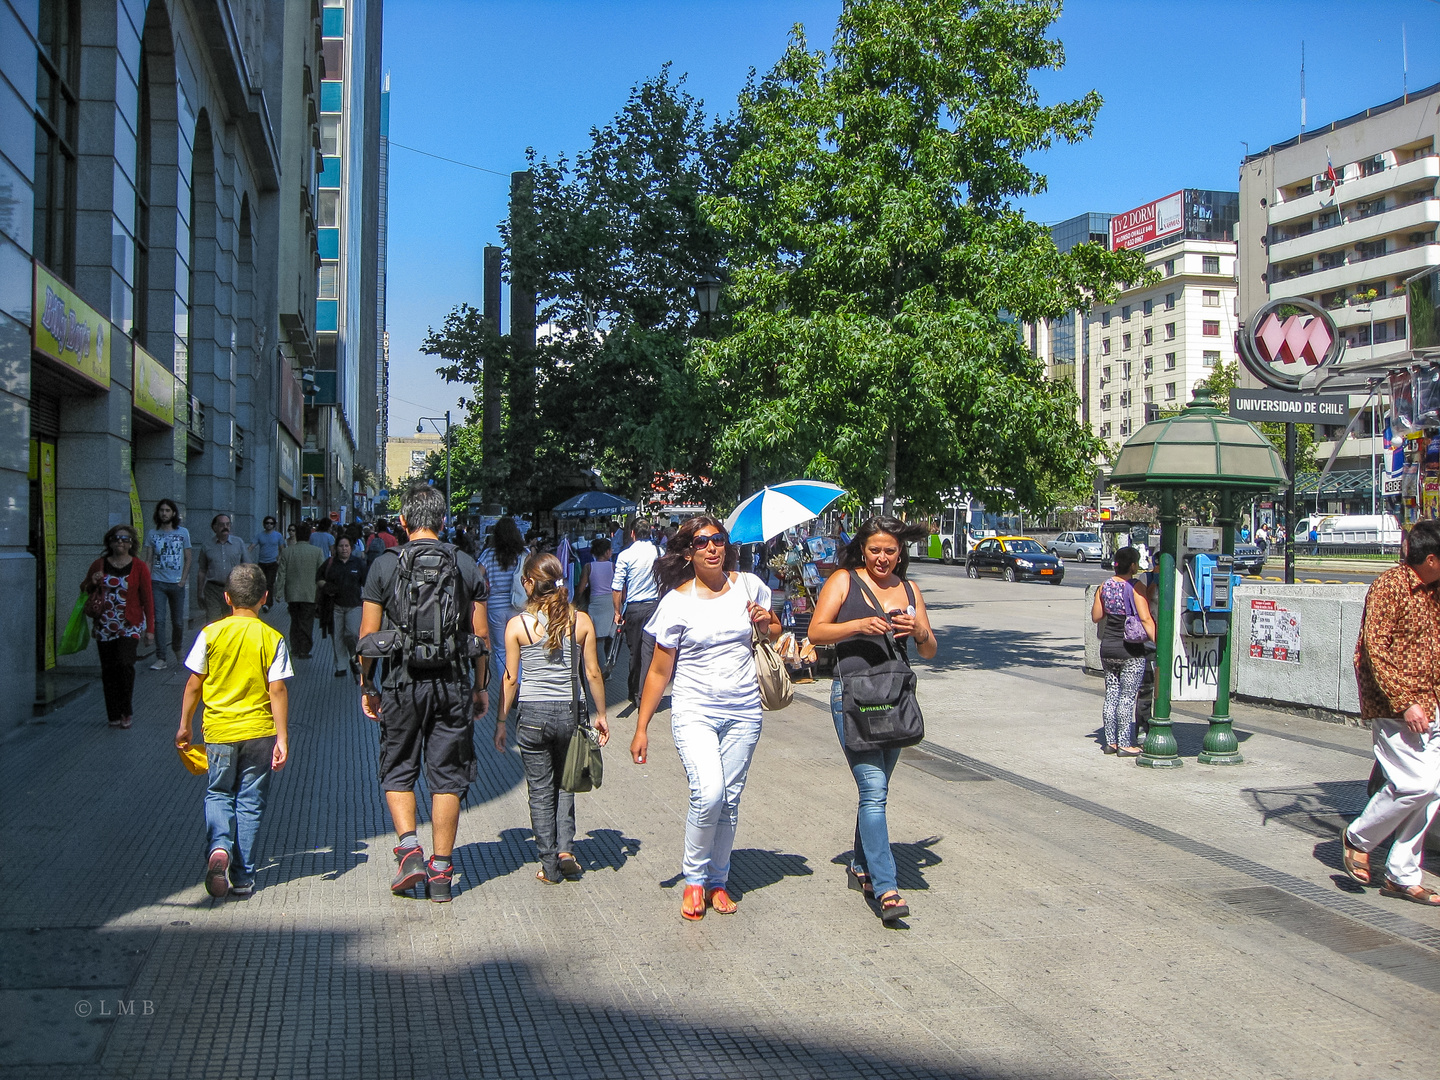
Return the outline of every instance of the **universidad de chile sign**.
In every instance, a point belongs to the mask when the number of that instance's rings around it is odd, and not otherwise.
[[[1240,356],[1247,369],[1264,384],[1276,390],[1298,391],[1303,378],[1337,361],[1344,352],[1344,341],[1328,311],[1308,299],[1294,297],[1272,300],[1259,309],[1237,336]]]

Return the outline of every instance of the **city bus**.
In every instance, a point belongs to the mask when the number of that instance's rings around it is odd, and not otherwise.
[[[984,538],[1000,535],[1008,535],[1023,532],[1023,514],[988,512],[983,502],[963,493],[954,493],[945,500],[940,514],[928,518],[930,537],[909,545],[912,557],[934,559],[946,563],[964,560],[969,551]]]

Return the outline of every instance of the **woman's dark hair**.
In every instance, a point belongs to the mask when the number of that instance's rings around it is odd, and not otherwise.
[[[612,547],[612,543],[609,539],[597,538],[591,542],[591,551],[594,558],[598,560],[603,560],[609,553]]]
[[[654,576],[662,596],[694,578],[694,569],[687,557],[691,555],[694,536],[703,526],[709,526],[719,531],[725,538],[725,555],[722,568],[727,574],[738,567],[738,546],[730,542],[722,522],[711,516],[702,514],[687,519],[679,528],[667,546],[667,552],[654,563]]]
[[[122,533],[129,536],[131,540],[131,554],[136,556],[136,531],[128,524],[117,524],[109,529],[104,535],[102,542],[104,549],[103,553],[107,558],[112,552],[112,546],[115,539]]]
[[[857,569],[864,566],[864,551],[869,539],[878,534],[886,534],[895,538],[899,547],[899,552],[896,573],[901,578],[907,577],[909,564],[909,544],[929,536],[928,526],[921,524],[908,524],[895,518],[877,515],[866,520],[842,553],[840,564],[843,569]]]
[[[501,518],[496,522],[493,532],[493,544],[498,564],[501,569],[509,569],[516,566],[518,560],[525,551],[525,542],[513,518],[507,516]]]
[[[1138,549],[1132,546],[1125,546],[1118,550],[1114,558],[1114,571],[1116,575],[1123,576],[1133,571],[1140,561],[1140,553]]]
[[[157,501],[153,516],[154,523],[158,528],[162,524],[159,513],[161,506],[168,506],[172,512],[171,526],[178,528],[181,524],[181,517],[176,503],[172,500],[168,498],[162,498]]]

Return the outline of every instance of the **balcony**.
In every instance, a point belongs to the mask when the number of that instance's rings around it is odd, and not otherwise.
[[[1379,194],[1427,179],[1440,179],[1440,157],[1432,155],[1341,184],[1336,190],[1342,206],[1361,199],[1368,200]],[[1334,197],[1327,185],[1313,194],[1282,203],[1277,192],[1268,210],[1268,224],[1272,227],[1301,218],[1311,217],[1331,207]]]
[[[1369,281],[1400,276],[1408,276],[1428,266],[1440,264],[1440,244],[1433,242],[1401,250],[1395,251],[1364,262],[1316,272],[1297,279],[1304,286],[1297,291],[1290,282],[1270,282],[1269,293],[1272,297],[1295,295],[1315,296],[1341,288],[1351,289],[1361,281]]]
[[[1424,201],[1393,208],[1359,219],[1349,219],[1336,229],[1319,230],[1291,240],[1273,244],[1269,248],[1270,262],[1278,264],[1314,256],[1324,252],[1394,234],[1440,225],[1440,198],[1430,198]]]

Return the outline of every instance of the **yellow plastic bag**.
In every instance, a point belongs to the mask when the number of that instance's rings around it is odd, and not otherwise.
[[[204,744],[192,744],[186,749],[177,749],[182,763],[193,775],[204,775],[208,773],[208,757],[206,748]]]

